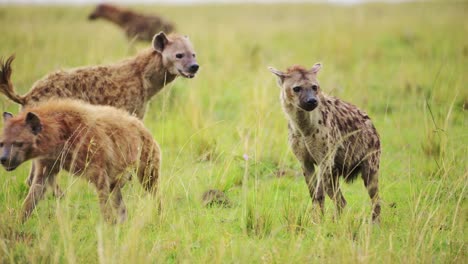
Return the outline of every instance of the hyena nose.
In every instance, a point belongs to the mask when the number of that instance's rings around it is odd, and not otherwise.
[[[198,71],[199,67],[199,66],[198,64],[194,64],[189,67],[189,71],[192,73],[196,73]]]
[[[317,100],[315,98],[312,98],[308,99],[306,103],[309,105],[313,106],[317,105]]]

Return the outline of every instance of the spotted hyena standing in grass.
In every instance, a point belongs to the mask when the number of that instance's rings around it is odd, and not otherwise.
[[[153,35],[161,31],[168,33],[174,32],[174,25],[165,19],[159,16],[142,14],[123,8],[108,4],[99,4],[89,16],[89,20],[95,20],[99,18],[102,18],[111,22],[117,25],[123,29],[129,39],[135,38],[144,41],[151,41]]]
[[[148,103],[154,95],[160,91],[167,84],[171,82],[178,76],[193,78],[199,69],[195,56],[195,52],[191,43],[187,36],[177,35],[167,35],[162,32],[154,36],[152,47],[143,51],[136,56],[114,64],[99,66],[84,67],[66,71],[59,71],[52,73],[37,81],[29,92],[22,96],[16,94],[11,79],[13,56],[1,63],[0,76],[0,91],[13,101],[23,106],[29,106],[53,97],[60,98],[70,98],[79,99],[97,105],[109,105],[126,110],[142,119],[145,114]]]
[[[70,98],[79,99],[97,105],[109,105],[125,110],[141,119],[144,117],[148,104],[152,97],[178,76],[182,76],[186,78],[193,78],[197,72],[199,67],[195,58],[195,52],[187,36],[171,35],[167,36],[162,32],[154,37],[152,47],[143,51],[135,57],[127,59],[115,64],[100,66],[85,67],[67,71],[60,71],[49,74],[42,79],[36,82],[28,93],[22,96],[16,93],[11,79],[12,70],[11,65],[14,57],[12,56],[0,65],[0,93],[4,94],[11,100],[25,107],[34,105],[51,98]],[[34,166],[27,181],[31,185]]]
[[[353,105],[336,98],[323,94],[316,78],[322,64],[316,64],[310,69],[306,69],[300,66],[294,66],[283,72],[270,67],[270,71],[278,77],[278,83],[281,88],[281,103],[288,120],[289,134],[289,143],[295,155],[301,164],[312,201],[318,203],[323,213],[325,196],[324,191],[335,202],[339,212],[345,207],[346,201],[339,188],[339,177],[343,177],[346,182],[352,182],[360,173],[373,204],[372,220],[379,223],[381,209],[378,191],[378,176],[381,150],[379,136],[368,115]],[[319,168],[315,173],[315,166]]]
[[[121,189],[128,179],[128,170],[134,167],[139,180],[145,189],[155,194],[157,187],[161,157],[159,147],[141,121],[124,111],[108,106],[94,106],[80,101],[67,99],[57,100],[53,99],[40,105],[26,108],[17,116],[7,113],[3,113],[4,123],[3,134],[0,139],[0,162],[7,171],[11,171],[27,160],[33,160],[34,166],[34,177],[24,204],[22,220],[26,220],[30,215],[39,201],[43,197],[48,185],[58,192],[55,180],[56,176],[62,168],[74,175],[83,177],[95,185],[97,190],[102,213],[106,221],[115,222],[115,214],[120,223],[126,219],[126,208],[122,199]]]

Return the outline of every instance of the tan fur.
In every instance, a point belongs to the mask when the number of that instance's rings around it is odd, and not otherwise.
[[[160,31],[167,33],[173,32],[175,28],[173,24],[160,16],[154,15],[148,15],[142,14],[123,8],[108,4],[99,4],[92,13],[87,17],[91,20],[102,18],[111,22],[117,25],[123,29],[129,39],[136,39],[144,41],[151,41],[153,36]]]
[[[119,221],[124,221],[126,217],[126,209],[121,197],[121,189],[127,180],[126,172],[132,168],[136,169],[138,177],[144,188],[152,193],[156,193],[161,157],[159,147],[141,121],[122,110],[107,106],[94,106],[80,101],[67,99],[58,100],[54,99],[39,105],[25,108],[18,116],[14,117],[8,114],[4,114],[5,124],[0,144],[2,152],[2,165],[9,171],[13,170],[25,161],[33,159],[34,167],[34,178],[24,203],[23,220],[28,218],[39,200],[43,197],[47,184],[57,190],[55,179],[57,173],[63,169],[74,175],[83,177],[95,185],[97,189],[102,212],[106,220],[111,221],[115,219],[113,210],[118,212]]]
[[[316,76],[322,65],[317,63],[312,69],[308,70],[300,66],[291,67],[285,72],[270,68],[272,72],[278,76],[278,81],[281,88],[281,101],[283,109],[288,119],[289,135],[289,143],[295,155],[301,163],[311,197],[314,203],[318,203],[323,212],[325,191],[335,202],[339,212],[347,204],[339,188],[339,177],[343,177],[348,182],[353,181],[360,173],[371,198],[373,206],[373,221],[378,222],[380,215],[380,202],[378,194],[378,175],[381,150],[379,136],[368,115],[353,105],[322,93]],[[319,167],[315,173],[315,166]]]

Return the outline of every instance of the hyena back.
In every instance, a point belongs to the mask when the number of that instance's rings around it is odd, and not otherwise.
[[[138,13],[128,9],[108,4],[99,4],[88,17],[89,20],[94,20],[102,18],[111,22],[117,25],[123,29],[129,39],[136,39],[144,41],[151,41],[153,35],[161,31],[166,33],[170,33],[174,31],[175,27],[173,23],[171,23],[161,16],[144,14]]]

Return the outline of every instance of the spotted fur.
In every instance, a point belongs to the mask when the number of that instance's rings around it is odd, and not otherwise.
[[[1,63],[0,76],[0,91],[13,101],[24,106],[33,105],[41,101],[51,98],[70,98],[79,99],[97,105],[109,105],[126,110],[140,118],[144,117],[148,103],[154,95],[160,91],[167,84],[171,82],[179,75],[192,79],[198,69],[193,48],[187,36],[175,35],[167,36],[162,32],[154,36],[153,47],[145,50],[133,57],[111,65],[84,67],[71,70],[54,72],[37,81],[29,92],[22,96],[16,94],[11,79],[11,66],[14,56]],[[184,54],[182,59],[176,58],[176,54]],[[191,69],[196,64],[196,70]]]

